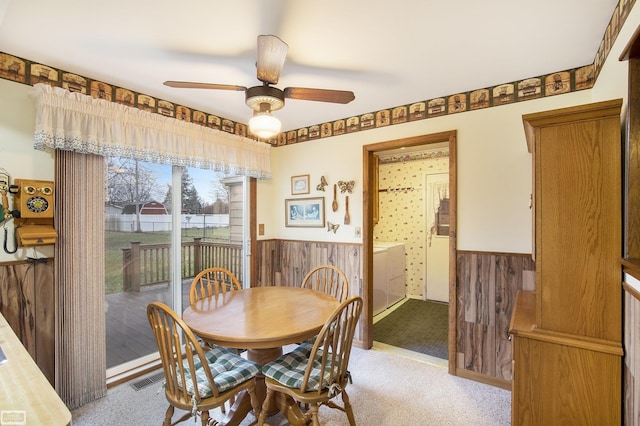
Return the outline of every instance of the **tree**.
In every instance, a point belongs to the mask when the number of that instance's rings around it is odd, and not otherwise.
[[[140,217],[140,211],[142,203],[153,200],[160,194],[160,187],[155,174],[141,163],[139,160],[115,157],[108,157],[107,160],[107,201],[120,205],[131,204],[135,205],[136,221],[136,232],[141,232]]]
[[[217,201],[220,200],[224,201],[229,199],[229,188],[220,181],[225,178],[225,174],[218,172],[215,173],[215,178],[210,182],[211,186],[209,193],[210,196]]]
[[[218,199],[213,203],[209,204],[205,204],[202,209],[202,213],[207,214],[229,214],[229,205],[225,200]]]
[[[171,211],[172,201],[172,189],[171,185],[167,184],[167,189],[163,203],[165,207],[169,213]]]
[[[229,212],[229,206],[228,202],[220,199],[218,199],[214,202],[213,207],[213,213],[220,214],[228,214]]]
[[[181,199],[181,206],[182,213],[191,214],[197,214],[202,213],[203,203],[199,196],[192,179],[186,168],[182,168],[181,177],[181,186],[182,190]],[[163,203],[169,212],[171,209],[172,204],[171,202],[173,194],[172,193],[172,186],[167,184],[167,188]]]
[[[107,201],[112,203],[121,205],[128,204],[135,204],[160,198],[162,190],[155,174],[140,161],[131,159],[125,159],[117,157],[109,157],[107,160]]]

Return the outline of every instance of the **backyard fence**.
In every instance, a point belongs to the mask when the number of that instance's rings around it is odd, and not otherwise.
[[[131,247],[123,249],[123,290],[128,291],[134,291],[138,292],[146,286],[170,282],[170,244],[147,244],[143,245],[139,242],[131,242]],[[181,249],[182,268],[181,273],[182,279],[194,277],[201,271],[209,267],[223,267],[231,271],[242,284],[242,244],[218,243],[203,242],[201,238],[194,238],[193,242],[182,242]]]
[[[173,215],[159,215],[143,214],[138,216],[134,214],[106,214],[105,221],[105,229],[109,231],[128,232],[135,233],[138,229],[143,232],[151,232],[170,231],[172,228]],[[206,230],[211,228],[228,227],[230,223],[230,219],[229,214],[182,214],[180,219],[181,229],[202,229],[206,234]]]

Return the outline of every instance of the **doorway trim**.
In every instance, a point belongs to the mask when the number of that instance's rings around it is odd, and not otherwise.
[[[412,147],[447,142],[449,151],[450,218],[449,241],[449,289],[448,370],[450,374],[456,375],[457,301],[456,283],[457,279],[457,258],[456,254],[457,242],[457,173],[456,148],[457,133],[455,130],[376,143],[363,146],[363,245],[362,249],[363,267],[363,296],[364,302],[362,343],[367,350],[373,346],[373,232],[374,198],[374,192],[379,189],[374,187],[375,179],[374,155],[379,152],[404,147]]]

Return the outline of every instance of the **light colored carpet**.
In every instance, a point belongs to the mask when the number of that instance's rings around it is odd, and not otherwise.
[[[353,348],[349,369],[352,373],[354,383],[346,387],[354,410],[356,422],[360,426],[379,425],[422,425],[455,426],[460,425],[489,426],[510,425],[511,395],[509,391],[449,375],[445,366],[441,363],[408,358],[398,351],[393,353],[375,346],[370,350]],[[160,382],[137,391],[129,384],[122,384],[109,390],[106,397],[72,411],[74,426],[108,426],[117,425],[132,426],[161,425],[168,405]],[[323,425],[348,425],[346,414],[322,406],[319,419]],[[280,426],[289,423],[278,414],[267,421],[273,426]],[[242,426],[250,425],[255,419],[250,415],[242,422]],[[221,413],[217,410],[210,413],[213,418],[222,419]],[[190,419],[181,424],[190,425],[195,423]],[[183,413],[176,410],[174,421]],[[338,396],[337,401],[343,403]]]

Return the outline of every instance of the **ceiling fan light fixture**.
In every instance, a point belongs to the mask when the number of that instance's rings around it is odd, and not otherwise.
[[[281,127],[281,123],[279,119],[271,115],[271,111],[256,111],[251,119],[250,119],[248,124],[250,132],[262,139],[269,139],[280,133]]]
[[[272,86],[278,83],[279,77],[286,58],[288,48],[287,44],[275,35],[259,35],[258,40],[258,46],[256,66],[258,79],[263,85],[248,87],[235,85],[181,81],[164,81],[165,86],[180,88],[194,88],[220,90],[245,91],[245,104],[254,111],[254,116],[249,122],[249,130],[255,135],[262,138],[270,138],[280,132],[281,126],[279,120],[271,116],[271,112],[281,110],[285,105],[285,98],[300,100],[345,104],[355,100],[355,95],[352,91],[297,87],[287,87],[283,90]]]

